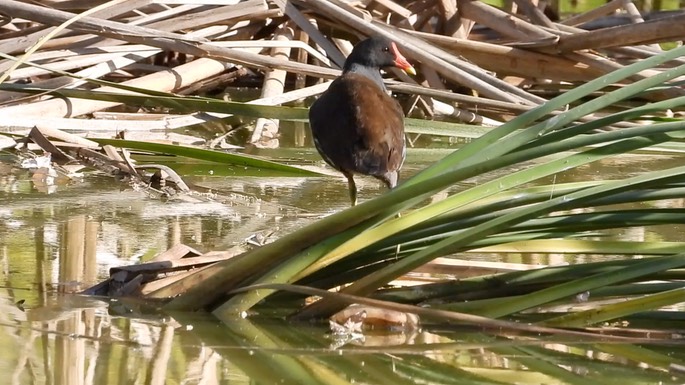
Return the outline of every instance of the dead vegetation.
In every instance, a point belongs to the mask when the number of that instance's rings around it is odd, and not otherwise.
[[[410,96],[403,100],[407,115],[431,118],[437,115],[447,115],[468,122],[496,125],[546,100],[546,96],[616,69],[635,60],[651,56],[661,49],[653,43],[676,40],[683,36],[685,14],[678,12],[643,23],[633,4],[615,0],[598,9],[560,21],[549,20],[543,2],[538,5],[526,0],[516,1],[507,11],[476,1],[323,1],[247,0],[226,5],[184,4],[151,4],[147,1],[113,1],[86,8],[73,1],[46,1],[41,4],[5,0],[0,7],[5,22],[0,33],[0,52],[21,58],[20,63],[6,55],[0,63],[3,85],[30,85],[34,90],[84,89],[94,92],[131,92],[95,83],[86,79],[102,79],[125,86],[179,94],[201,94],[236,85],[257,85],[254,79],[261,79],[261,96],[249,103],[271,105],[300,102],[323,91],[327,83],[320,83],[335,76],[354,43],[363,35],[384,34],[397,40],[406,56],[418,66],[419,76],[413,79],[397,72],[390,89]],[[15,129],[41,127],[89,131],[167,130],[227,119],[226,114],[174,111],[143,113],[120,106],[120,102],[40,95],[6,91],[0,93],[2,126]],[[278,119],[258,119],[249,141],[266,146],[278,146]],[[589,31],[578,28],[612,13],[630,16],[633,23]],[[648,97],[656,99],[683,95],[682,88],[672,88]],[[644,71],[627,80],[632,81],[655,75],[652,71]]]

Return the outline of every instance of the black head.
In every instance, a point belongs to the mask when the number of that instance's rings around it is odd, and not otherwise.
[[[395,66],[402,69],[406,72],[411,74],[415,73],[414,69],[404,56],[401,55],[395,43],[388,39],[382,36],[376,35],[362,41],[355,46],[352,52],[345,61],[344,71],[348,71],[355,66],[361,66],[376,70],[385,67]]]

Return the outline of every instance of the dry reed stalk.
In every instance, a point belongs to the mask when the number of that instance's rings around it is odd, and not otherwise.
[[[424,33],[413,33],[418,37],[446,49],[450,52],[461,56],[485,69],[495,72],[501,76],[508,75],[516,75],[528,78],[542,78],[563,81],[586,81],[603,74],[603,72],[577,61],[570,60],[566,57],[501,45]]]
[[[560,24],[571,26],[576,26],[596,19],[603,16],[609,15],[613,13],[617,10],[623,6],[623,0],[613,0],[603,5],[580,14],[570,17],[560,22]]]
[[[171,70],[162,71],[124,82],[124,84],[140,88],[163,91],[169,91],[189,85],[209,76],[220,73],[231,67],[230,64],[210,59],[199,59],[192,62],[178,66]],[[53,116],[64,117],[74,117],[122,104],[115,102],[97,101],[69,98],[54,98],[48,100],[36,102],[29,105],[20,105],[0,108],[0,112],[4,117],[7,125],[13,125],[12,118],[21,119],[30,114],[38,114],[45,117]],[[104,91],[124,92],[118,89],[110,87],[101,87],[96,90]]]
[[[339,72],[320,68],[316,66],[282,61],[268,56],[249,53],[242,51],[219,47],[206,42],[202,39],[193,39],[183,35],[161,31],[149,28],[128,25],[121,23],[97,19],[90,17],[85,17],[70,25],[71,29],[86,33],[92,33],[102,36],[114,38],[134,43],[146,44],[151,46],[195,56],[221,59],[237,64],[241,64],[268,70],[275,68],[318,76],[334,77]],[[46,10],[39,6],[12,1],[0,2],[0,11],[7,12],[26,19],[48,24],[58,24],[72,18],[75,15],[55,10]],[[36,11],[41,8],[41,12]]]
[[[250,142],[258,147],[273,148],[279,147],[278,133],[279,129],[279,119],[258,118],[255,125]],[[280,70],[274,70],[265,74],[261,97],[265,98],[283,94],[285,87],[285,83],[287,72]],[[293,40],[294,36],[293,30],[288,27],[284,27],[275,33],[274,39],[281,42],[285,42]],[[290,52],[290,48],[272,48],[271,55],[282,60],[289,60]]]
[[[478,1],[464,1],[460,3],[460,10],[463,16],[470,19],[487,26],[500,33],[511,38],[524,41],[531,40],[540,40],[557,39],[554,35],[535,25],[529,23],[515,16]]]
[[[514,0],[517,5],[526,15],[534,24],[553,29],[557,29],[555,25],[543,12],[538,6],[531,1],[527,0]]]
[[[685,35],[685,15],[677,15],[648,22],[607,28],[565,36],[562,36],[554,48],[560,52],[566,52],[590,49],[595,49],[658,42],[663,42],[679,40]]]
[[[292,2],[285,0],[275,0],[275,2],[281,10],[286,15],[305,33],[326,52],[327,56],[338,68],[342,68],[344,64],[345,58],[336,46],[330,42],[297,8],[293,6]]]
[[[303,6],[321,13],[368,35],[375,34],[383,35],[389,38],[398,40],[407,56],[417,59],[433,68],[446,78],[478,91],[479,93],[499,100],[526,103],[520,96],[501,91],[508,85],[493,77],[489,77],[489,83],[482,80],[486,75],[482,73],[480,78],[472,71],[465,70],[466,66],[458,67],[454,64],[459,60],[451,55],[448,55],[454,60],[449,62],[435,55],[437,49],[433,47],[426,47],[426,44],[398,31],[392,32],[376,23],[368,23],[364,19],[353,14],[340,7],[336,7],[333,3],[318,0],[303,3]],[[496,82],[498,86],[491,85]]]

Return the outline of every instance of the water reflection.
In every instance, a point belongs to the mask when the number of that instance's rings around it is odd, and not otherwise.
[[[56,296],[45,307],[27,310],[24,321],[16,307],[3,301],[2,358],[0,364],[6,371],[9,384],[93,385],[98,384],[201,384],[209,385],[232,383],[283,384],[344,384],[355,383],[378,384],[398,383],[455,384],[589,384],[610,383],[645,384],[649,383],[672,384],[682,383],[683,377],[655,363],[654,357],[660,357],[657,352],[636,346],[537,340],[529,337],[495,337],[460,329],[423,331],[393,343],[380,335],[381,346],[374,344],[373,340],[331,349],[332,341],[323,327],[312,325],[288,325],[276,320],[238,319],[223,325],[207,314],[175,314],[167,317],[147,316],[136,303],[110,303],[89,298]],[[636,365],[630,353],[644,354],[647,363]],[[129,318],[113,313],[128,308]],[[14,320],[6,319],[9,313],[14,313]],[[678,358],[671,357],[668,362],[678,362]]]

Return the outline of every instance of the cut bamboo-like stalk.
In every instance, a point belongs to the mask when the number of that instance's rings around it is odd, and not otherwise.
[[[173,116],[161,113],[156,120],[122,119],[95,119],[91,120],[53,117],[37,117],[20,115],[3,117],[2,126],[17,128],[30,128],[36,125],[48,126],[59,129],[67,129],[89,131],[115,131],[130,130],[134,131],[157,130],[167,130],[205,123],[209,121],[222,119],[232,116],[227,114],[199,112],[194,114]],[[328,88],[330,82],[327,82],[267,98],[256,99],[248,103],[263,105],[277,105],[320,94]]]
[[[161,91],[169,91],[189,85],[207,77],[215,75],[224,71],[233,65],[211,59],[203,58],[178,66],[171,70],[159,72],[121,83],[131,86]],[[73,117],[116,106],[122,103],[65,98],[56,98],[26,105],[22,105],[0,108],[0,114],[7,118],[15,117],[19,118],[29,115],[45,117]],[[121,92],[125,92],[112,87],[101,87],[95,90]],[[8,121],[2,123],[10,125]]]
[[[258,147],[275,148],[279,146],[278,133],[279,127],[279,123],[278,119],[273,119],[259,118],[256,123],[250,142],[254,144]],[[282,70],[276,70],[266,73],[264,80],[261,98],[269,97],[282,94],[285,88],[285,83],[287,72]],[[275,35],[275,41],[291,41],[294,37],[293,30],[288,27],[282,27]],[[290,47],[272,48],[272,56],[281,60],[289,61],[290,51]]]

